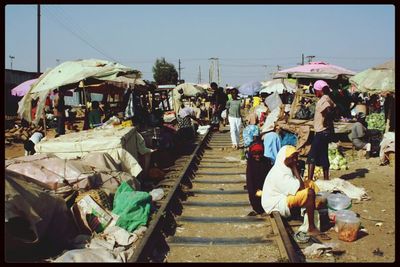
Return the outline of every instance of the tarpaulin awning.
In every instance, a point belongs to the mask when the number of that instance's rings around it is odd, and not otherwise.
[[[350,83],[354,85],[358,89],[355,91],[372,93],[390,92],[395,92],[395,67],[394,60],[391,60],[385,63],[363,71],[350,78]]]
[[[120,64],[103,60],[90,59],[86,60],[67,61],[52,69],[48,70],[40,76],[37,82],[33,84],[27,94],[23,97],[19,103],[18,114],[23,118],[29,122],[31,122],[31,100],[39,98],[39,100],[36,117],[33,123],[37,124],[42,116],[45,99],[50,92],[56,88],[77,87],[78,83],[82,81],[109,81],[114,81],[120,76],[132,75],[138,72],[133,69]]]
[[[196,84],[190,83],[184,83],[179,85],[173,89],[173,94],[175,95],[179,95],[179,92],[178,92],[181,88],[183,91],[183,95],[186,96],[196,96],[196,94],[202,94],[206,92],[206,88],[205,90],[203,87]]]
[[[262,86],[260,93],[269,93],[267,94],[275,93],[282,94],[284,90],[290,93],[294,93],[296,90],[296,80],[292,79],[274,79],[274,80],[263,82],[261,82]]]
[[[296,78],[304,78],[325,79],[331,79],[335,80],[341,75],[347,78],[351,76],[355,75],[355,72],[336,65],[330,64],[323,62],[311,62],[308,64],[294,67],[276,72],[273,76],[274,79],[279,78],[289,78],[287,77]]]

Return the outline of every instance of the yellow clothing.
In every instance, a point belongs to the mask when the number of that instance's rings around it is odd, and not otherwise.
[[[253,107],[254,107],[258,106],[261,102],[261,98],[256,96],[254,96],[253,99]]]
[[[307,201],[308,197],[308,192],[310,188],[314,190],[315,192],[316,193],[320,191],[318,187],[313,181],[307,180],[305,182],[304,180],[305,188],[305,189],[297,191],[298,192],[294,195],[291,195],[287,196],[287,204],[289,208],[298,207],[303,207]]]

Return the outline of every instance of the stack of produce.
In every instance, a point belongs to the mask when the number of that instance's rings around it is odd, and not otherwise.
[[[33,125],[29,127],[17,127],[10,129],[5,130],[5,144],[9,144],[14,143],[23,142],[29,139],[32,134],[37,131],[42,131],[44,127],[40,126],[37,126]]]
[[[366,117],[366,121],[368,124],[368,129],[376,129],[382,131],[380,132],[384,132],[386,127],[385,122],[384,114],[382,113],[372,113]]]
[[[323,177],[323,169],[321,167],[317,166],[315,166],[314,173],[313,181],[314,180],[315,180],[319,179]],[[304,178],[308,178],[308,169],[307,166],[304,172]]]
[[[330,170],[347,170],[348,168],[347,161],[345,157],[341,154],[337,148],[329,148],[328,152],[328,156],[330,164]]]

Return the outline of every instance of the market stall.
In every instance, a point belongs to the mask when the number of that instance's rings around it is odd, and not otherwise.
[[[45,138],[35,145],[35,149],[37,153],[52,153],[58,157],[64,159],[80,158],[91,152],[101,152],[108,153],[116,162],[121,164],[122,170],[130,174],[136,178],[143,169],[139,164],[139,154],[142,155],[149,153],[151,150],[146,147],[143,137],[138,133],[135,127],[126,127],[124,128],[96,129],[67,134],[56,138],[49,139]]]
[[[387,97],[393,97],[393,101],[390,101],[388,107],[386,125],[385,132],[389,131],[391,121],[395,121],[394,115],[395,105],[394,97],[395,89],[395,67],[394,60],[391,60],[384,63],[371,68],[361,72],[350,78],[350,83],[355,87],[355,91],[364,93],[368,93],[370,95],[379,94],[383,95]]]

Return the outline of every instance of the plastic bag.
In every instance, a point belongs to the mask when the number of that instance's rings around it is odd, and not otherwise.
[[[134,191],[131,186],[127,182],[123,182],[118,188],[114,198],[113,208],[112,212],[120,216],[116,224],[118,226],[130,232],[134,231],[138,226],[146,225],[150,213],[150,209],[151,197],[149,193],[145,192],[138,191]]]
[[[160,188],[154,189],[148,193],[151,195],[153,201],[157,201],[162,199],[164,197],[164,193],[163,189]]]
[[[222,111],[221,114],[221,118],[226,119],[227,117],[227,110],[226,109]]]

